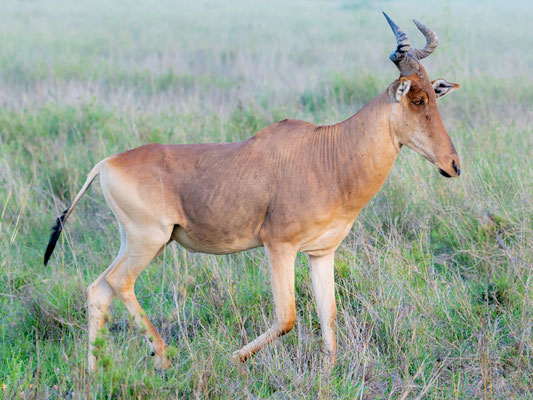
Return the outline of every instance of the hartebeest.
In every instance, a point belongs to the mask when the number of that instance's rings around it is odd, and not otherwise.
[[[426,26],[413,20],[428,42],[423,49],[411,49],[407,35],[385,15],[396,37],[398,47],[389,57],[399,69],[401,75],[388,88],[352,117],[336,125],[320,126],[297,120],[284,120],[267,127],[248,140],[237,143],[177,145],[150,144],[103,159],[92,169],[79,193],[56,222],[44,258],[47,263],[67,218],[97,175],[107,202],[118,221],[122,245],[115,260],[88,288],[88,305],[89,369],[96,368],[93,344],[112,299],[118,295],[146,337],[158,368],[168,368],[165,344],[144,313],[134,294],[134,281],[153,258],[174,240],[191,251],[215,254],[227,254],[265,246],[268,254],[275,307],[275,322],[266,332],[233,354],[236,360],[244,361],[269,342],[291,330],[295,322],[294,267],[296,254],[300,251],[308,254],[313,288],[323,336],[323,348],[329,359],[336,360],[334,329],[336,310],[334,290],[334,252],[350,230],[357,215],[383,184],[402,146],[406,145],[436,165],[442,175],[456,178],[460,173],[460,161],[441,119],[436,99],[460,87],[441,78],[431,83],[419,60],[431,54],[437,46],[437,35]]]

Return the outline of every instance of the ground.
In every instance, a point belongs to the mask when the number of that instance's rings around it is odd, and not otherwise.
[[[533,167],[533,53],[529,42],[532,5],[526,2],[421,2],[417,1],[245,2],[96,1],[85,2],[7,0],[3,2],[0,45],[0,392],[4,398],[315,398],[418,399],[533,398],[533,272]],[[41,265],[51,226],[79,189],[93,165],[102,158],[148,142],[183,143],[242,140],[279,119],[295,118],[323,124],[343,121],[387,87],[399,74],[388,58],[396,42],[380,11],[384,10],[408,33],[414,46],[424,46],[424,40],[410,20],[415,17],[435,29],[442,44],[424,63],[431,79],[443,77],[463,87],[440,101],[442,117],[461,158],[463,171],[460,179],[445,179],[425,160],[404,147],[385,185],[363,211],[335,257],[339,360],[332,372],[323,369],[318,324],[306,257],[298,256],[296,270],[297,324],[290,334],[266,348],[241,368],[232,363],[231,353],[266,329],[273,317],[267,263],[262,248],[231,256],[191,254],[174,244],[144,271],[135,286],[139,300],[172,349],[172,365],[165,374],[156,372],[142,335],[130,326],[126,309],[115,300],[107,329],[97,343],[101,362],[96,376],[87,375],[86,288],[114,258],[120,245],[117,226],[95,182],[71,217],[48,267]]]

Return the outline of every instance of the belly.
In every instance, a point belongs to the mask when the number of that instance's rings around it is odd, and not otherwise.
[[[203,232],[196,230],[192,230],[188,231],[181,226],[177,226],[170,237],[191,252],[199,252],[211,254],[229,254],[238,252],[262,246],[262,244],[257,235],[240,235],[234,232]]]

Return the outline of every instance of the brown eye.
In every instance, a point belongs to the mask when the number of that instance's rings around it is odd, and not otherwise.
[[[413,99],[412,104],[417,105],[424,105],[425,103],[424,99],[417,99],[419,100],[414,100]]]

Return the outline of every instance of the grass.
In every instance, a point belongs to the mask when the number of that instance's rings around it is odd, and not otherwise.
[[[533,398],[533,274],[533,169],[529,168],[533,154],[533,58],[528,49],[530,4],[521,1],[484,3],[354,2],[185,3],[128,1],[79,3],[58,1],[5,1],[0,32],[0,363],[0,392],[3,398],[315,398],[418,399]],[[289,117],[327,124],[348,118],[398,76],[387,55],[394,49],[393,37],[379,11],[384,8],[420,47],[424,40],[409,21],[413,16],[435,28],[442,42],[425,64],[432,78],[443,77],[462,84],[462,89],[441,101],[443,119],[463,161],[463,175],[457,180],[441,179],[434,167],[409,150],[404,150],[383,188],[365,208],[335,256],[339,361],[330,374],[321,369],[320,335],[306,258],[300,255],[296,266],[297,324],[293,332],[266,348],[240,369],[231,362],[231,353],[266,329],[272,318],[272,302],[264,250],[260,249],[230,256],[191,255],[177,245],[170,246],[139,278],[135,289],[140,302],[173,351],[172,367],[164,374],[155,372],[142,335],[131,327],[125,306],[115,300],[107,328],[97,342],[103,364],[94,378],[86,374],[86,287],[107,267],[120,247],[117,228],[96,183],[71,217],[48,268],[41,263],[52,222],[78,191],[92,165],[104,157],[148,142],[181,143],[243,140],[274,121]]]

